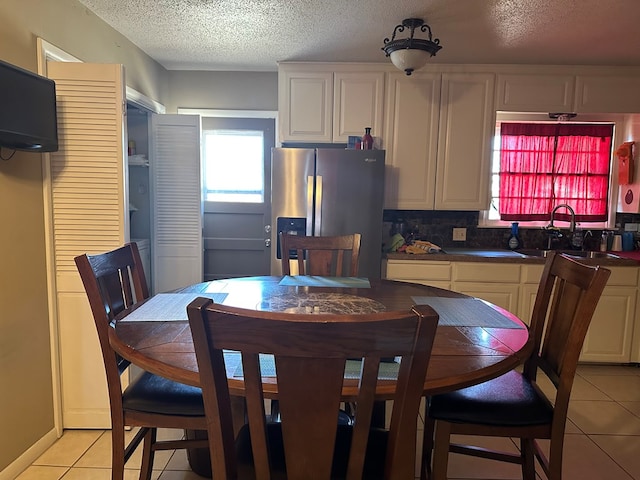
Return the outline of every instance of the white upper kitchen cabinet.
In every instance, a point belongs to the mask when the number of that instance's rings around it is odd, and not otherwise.
[[[383,117],[384,71],[369,71],[366,66],[323,64],[288,64],[284,63],[279,65],[278,73],[279,91],[279,142],[347,143],[349,135],[362,136],[366,127],[371,127],[374,138],[381,135]]]
[[[577,75],[576,84],[575,112],[592,113],[640,113],[640,78],[636,75],[612,75]]]
[[[415,73],[409,77],[399,72],[388,74],[386,93],[386,114],[385,141],[387,169],[386,178],[385,208],[402,209],[481,210],[488,208],[491,149],[491,140],[495,129],[494,90],[494,75],[481,73]]]
[[[533,74],[499,74],[497,81],[497,88],[496,109],[500,111],[523,112],[569,112],[573,111],[575,82],[575,76],[564,74]]]
[[[333,134],[332,142],[348,143],[348,136],[362,136],[366,127],[371,127],[371,134],[375,137],[381,136],[383,118],[384,72],[334,72]]]
[[[394,72],[387,75],[384,143],[386,151],[385,192],[385,208],[396,209],[434,209],[438,129],[440,106],[441,74],[417,72],[408,77],[403,72]]]
[[[495,128],[494,89],[495,76],[491,74],[475,73],[443,73],[440,108],[435,197],[435,210],[488,210],[490,199],[489,194],[492,140]]]
[[[280,141],[285,142],[291,141],[310,142],[332,142],[333,72],[305,72],[284,70],[281,66],[278,77],[279,87],[278,97],[279,103]]]

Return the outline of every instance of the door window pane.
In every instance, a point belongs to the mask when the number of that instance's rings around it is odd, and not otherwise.
[[[263,131],[239,130],[228,130],[207,130],[203,132],[204,140],[204,176],[205,182],[204,189],[205,201],[225,202],[263,203],[264,199],[264,161],[263,157],[264,147]]]

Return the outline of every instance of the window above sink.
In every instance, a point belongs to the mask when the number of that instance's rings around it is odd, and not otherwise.
[[[521,228],[542,227],[547,225],[549,220],[533,221],[511,220],[501,220],[498,211],[499,200],[500,150],[501,146],[500,135],[500,122],[536,123],[557,124],[557,122],[550,122],[548,113],[529,113],[497,112],[496,131],[493,144],[491,192],[492,199],[490,210],[480,212],[479,221],[479,227],[508,227],[512,221],[519,221]],[[594,115],[580,114],[572,121],[575,123],[614,124],[614,131],[609,168],[611,173],[616,170],[612,168],[615,146],[624,141],[624,132],[626,119],[622,115],[610,114],[602,114]],[[607,222],[582,222],[580,226],[585,229],[611,229],[615,227],[615,213],[617,209],[618,187],[616,175],[611,174],[609,182],[608,217]],[[560,222],[559,227],[568,229],[568,222]]]

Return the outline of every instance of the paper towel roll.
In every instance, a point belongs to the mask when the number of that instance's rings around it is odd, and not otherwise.
[[[611,250],[614,251],[622,251],[622,236],[617,234],[613,236],[613,241]]]

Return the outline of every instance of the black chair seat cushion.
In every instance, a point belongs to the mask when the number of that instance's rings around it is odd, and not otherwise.
[[[172,381],[148,372],[144,372],[126,388],[123,394],[123,409],[156,414],[191,416],[205,416],[201,389]]]
[[[363,478],[369,480],[382,480],[384,476],[384,469],[388,432],[383,429],[371,429],[369,436]],[[267,429],[272,475],[272,480],[286,480],[286,468],[281,423],[267,423]],[[338,425],[331,480],[341,480],[345,478],[352,435],[352,427],[347,425]],[[256,478],[253,466],[253,456],[251,446],[251,439],[248,425],[244,425],[236,438],[236,446],[239,478],[244,480]],[[313,472],[309,472],[309,478],[313,478]]]
[[[499,426],[519,426],[547,424],[551,422],[553,413],[552,407],[539,395],[529,381],[516,371],[511,371],[506,374],[486,382],[473,386],[448,393],[431,396],[428,410],[430,418],[456,423],[466,423]]]

